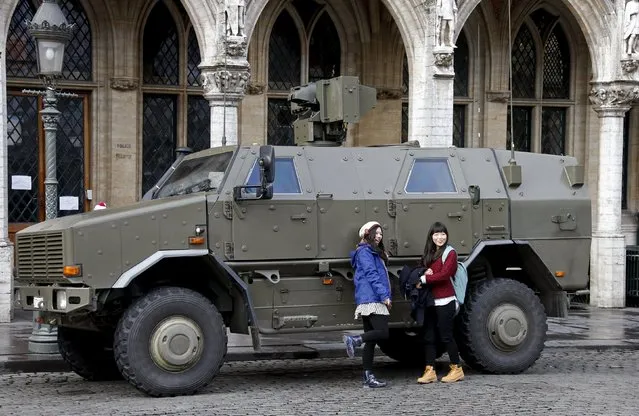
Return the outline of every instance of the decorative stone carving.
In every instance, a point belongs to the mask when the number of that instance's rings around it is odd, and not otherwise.
[[[453,53],[451,52],[434,52],[435,60],[435,65],[437,66],[444,67],[448,67],[452,66],[453,62]]]
[[[246,93],[250,95],[260,95],[264,93],[266,85],[262,84],[261,84],[249,82],[246,89]]]
[[[226,45],[226,52],[228,56],[233,57],[242,57],[246,56],[247,52],[247,43],[246,38],[242,37],[238,38],[239,37],[233,37],[231,38],[227,38]]]
[[[402,98],[403,94],[402,88],[398,89],[384,88],[380,88],[378,89],[377,90],[377,99],[380,100],[394,100]]]
[[[436,42],[437,46],[447,46],[452,47],[454,46],[453,42],[458,8],[456,0],[437,0],[437,14],[436,37]]]
[[[637,38],[639,34],[639,0],[630,0],[625,4],[624,17],[624,31],[623,33],[625,53],[629,55],[637,53]]]
[[[250,79],[250,72],[246,69],[237,70],[235,69],[220,69],[201,74],[200,79],[204,91],[204,95],[209,95],[218,93],[227,94],[243,95],[246,87]]]
[[[632,73],[632,72],[636,71],[639,66],[639,59],[622,59],[621,62],[621,66],[624,72],[627,73]]]
[[[226,35],[231,36],[244,36],[245,12],[245,5],[244,0],[225,0],[225,7],[226,29]]]
[[[122,91],[128,91],[137,89],[139,85],[138,79],[134,78],[115,77],[110,79],[110,84],[112,89]]]
[[[509,101],[510,97],[510,91],[487,91],[486,93],[486,97],[487,101],[492,102],[502,103],[506,103]]]
[[[599,107],[617,107],[630,105],[632,103],[639,100],[639,86],[635,86],[619,84],[612,84],[608,85],[600,85],[592,88],[589,97],[590,100],[593,105]]]

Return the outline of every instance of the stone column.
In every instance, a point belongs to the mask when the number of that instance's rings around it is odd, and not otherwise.
[[[5,71],[4,64],[0,68],[0,177],[5,178],[0,184],[0,205],[2,209],[0,211],[0,323],[10,322],[12,315],[13,271],[14,248],[9,238],[8,233],[8,166],[7,158],[8,156],[7,135],[7,125],[6,127],[7,116],[5,113],[7,96],[6,92]],[[0,58],[2,58],[2,52],[0,52]]]
[[[209,102],[211,109],[211,147],[238,144],[239,134],[238,129],[239,125],[238,108],[250,79],[250,66],[247,59],[247,39],[244,32],[245,9],[243,0],[225,0],[223,9],[220,13],[220,22],[225,22],[225,25],[218,25],[216,48],[217,52],[211,64],[200,64],[201,74],[201,82],[204,92],[204,96]]]
[[[432,2],[424,28],[424,39],[423,44],[415,44],[411,77],[409,115],[410,123],[409,140],[418,140],[421,146],[434,147],[446,147],[452,145],[453,125],[453,93],[454,71],[453,67],[454,35],[457,18],[457,11],[456,0],[444,0],[440,2]]]
[[[625,307],[625,243],[621,228],[621,198],[623,146],[623,124],[625,112],[629,110],[631,102],[639,98],[639,88],[623,83],[596,84],[590,94],[590,100],[600,120],[599,139],[599,156],[597,170],[596,216],[593,228],[591,250],[590,301],[594,307]]]

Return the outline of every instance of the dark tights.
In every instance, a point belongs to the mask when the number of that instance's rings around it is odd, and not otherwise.
[[[426,309],[424,321],[424,333],[425,349],[426,365],[434,366],[436,355],[436,351],[437,333],[439,333],[440,339],[445,345],[452,365],[460,362],[458,349],[453,334],[453,327],[456,310],[456,302],[452,301],[447,304],[442,306],[431,306]]]
[[[373,360],[375,347],[379,340],[380,341],[388,339],[389,335],[389,331],[388,327],[389,317],[388,315],[381,315],[373,314],[366,316],[362,316],[365,334],[362,334],[362,340],[365,344],[363,350],[363,366],[364,370],[371,371],[373,366]]]

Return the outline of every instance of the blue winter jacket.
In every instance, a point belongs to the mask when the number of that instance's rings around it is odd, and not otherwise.
[[[381,303],[392,296],[387,271],[379,254],[373,250],[369,244],[365,243],[360,243],[355,251],[351,251],[351,264],[355,271],[354,281],[355,289],[355,300],[357,305],[368,303]]]

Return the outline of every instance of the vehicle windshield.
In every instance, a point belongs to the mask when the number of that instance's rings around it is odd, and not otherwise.
[[[154,199],[218,189],[222,182],[226,170],[232,157],[233,151],[227,152],[185,160],[178,165],[175,171],[162,186],[154,197]]]

